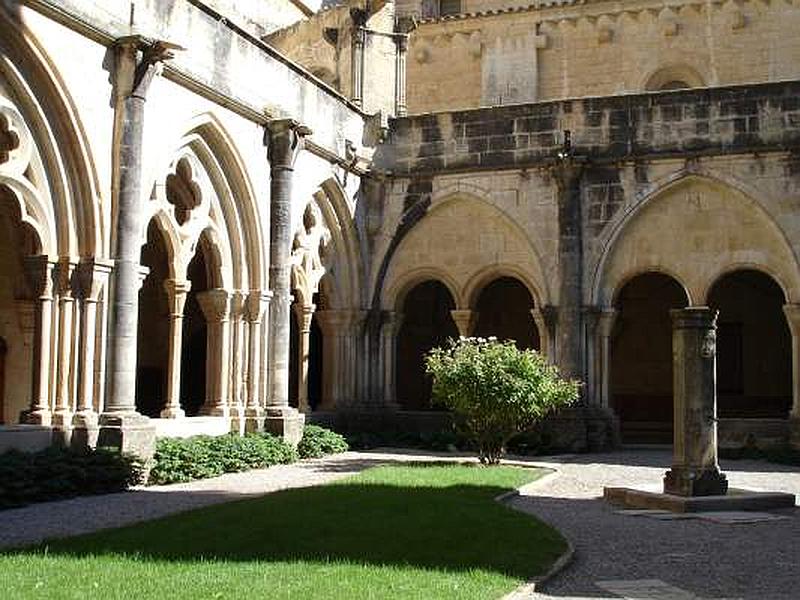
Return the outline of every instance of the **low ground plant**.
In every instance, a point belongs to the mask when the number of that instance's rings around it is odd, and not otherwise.
[[[556,368],[534,350],[519,350],[512,341],[500,342],[493,338],[461,338],[450,340],[444,348],[435,348],[426,356],[426,368],[433,378],[433,401],[453,411],[457,428],[473,441],[478,450],[481,462],[485,464],[497,464],[504,452],[505,446],[514,435],[531,429],[549,413],[578,399],[580,383],[563,379]]]
[[[225,473],[238,472],[281,464],[291,463],[297,459],[297,454],[292,447],[278,437],[267,434],[251,434],[243,436],[231,434],[216,437],[208,436],[196,436],[188,438],[165,438],[158,440],[152,468],[148,480],[148,484],[167,484],[219,476]]]
[[[135,458],[112,449],[94,449],[76,450],[55,447],[34,453],[10,451],[0,455],[0,509],[22,506],[33,503],[70,498],[78,496],[119,492],[141,482],[143,475],[142,463]]]
[[[345,452],[349,449],[346,439],[341,435],[328,429],[315,425],[305,425],[302,438],[298,446],[298,453],[301,459],[312,458],[318,458],[334,454]]]

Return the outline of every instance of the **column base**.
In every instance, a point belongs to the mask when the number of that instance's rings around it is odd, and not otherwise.
[[[790,447],[796,450],[800,450],[800,415],[791,414],[789,418],[789,443]]]
[[[52,414],[49,410],[43,409],[38,410],[26,410],[21,415],[20,421],[24,424],[47,426],[52,425]]]
[[[156,434],[156,428],[146,416],[134,412],[132,413],[105,413],[100,416],[99,423],[100,428],[97,443],[97,447],[108,447],[115,448],[124,453],[135,455],[144,460],[148,460],[152,458],[155,452]]]
[[[223,417],[230,417],[230,411],[229,406],[225,405],[205,406],[205,405],[200,409],[200,414],[204,416]]]
[[[163,409],[160,413],[160,418],[167,419],[177,419],[186,417],[185,411],[179,407],[167,407]]]
[[[293,447],[297,446],[302,438],[305,420],[305,415],[290,407],[285,407],[273,408],[267,407],[264,422],[264,431],[282,438]]]
[[[246,408],[244,412],[244,433],[261,433],[264,429],[264,416],[263,411],[259,408]]]
[[[696,469],[685,467],[672,467],[664,476],[664,493],[687,497],[726,495],[728,488],[728,483],[726,477],[718,468],[702,469]]]
[[[72,434],[70,444],[73,449],[84,449],[91,448],[96,446],[99,433],[98,416],[94,411],[81,411],[74,414],[72,420]]]

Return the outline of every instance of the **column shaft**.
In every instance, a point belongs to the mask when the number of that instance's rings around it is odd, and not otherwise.
[[[52,421],[52,413],[50,403],[51,346],[53,302],[53,275],[54,265],[44,256],[36,256],[25,260],[26,275],[32,292],[35,298],[34,320],[32,386],[31,407],[24,419],[27,423],[46,425],[50,425]]]
[[[192,282],[181,280],[168,279],[164,281],[164,288],[167,295],[170,309],[169,316],[169,333],[167,379],[167,396],[165,405],[160,414],[162,418],[172,419],[185,417],[185,413],[180,405],[183,325],[185,303]]]

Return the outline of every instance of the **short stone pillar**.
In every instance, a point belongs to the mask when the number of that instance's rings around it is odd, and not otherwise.
[[[691,308],[670,310],[673,324],[674,439],[673,465],[664,477],[664,493],[686,497],[727,494],[728,484],[726,478],[719,470],[717,451],[716,384],[716,322],[717,312],[707,307],[689,307]]]

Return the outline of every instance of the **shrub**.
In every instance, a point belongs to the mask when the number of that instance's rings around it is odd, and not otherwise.
[[[315,425],[306,425],[303,432],[303,436],[298,446],[298,453],[301,458],[317,458],[333,454],[345,452],[349,449],[348,443],[343,436],[325,428]]]
[[[456,424],[477,446],[481,462],[485,464],[497,464],[509,439],[515,434],[529,430],[552,410],[573,403],[578,397],[579,383],[561,378],[556,367],[552,366],[537,352],[530,350],[519,350],[512,341],[500,342],[493,338],[462,338],[458,340],[450,340],[445,348],[433,348],[426,357],[426,369],[433,377],[433,400],[453,411],[456,418]]]
[[[243,436],[229,434],[217,437],[207,436],[196,436],[188,438],[164,438],[157,441],[154,465],[150,472],[148,484],[164,484],[182,482],[218,476],[230,472],[238,472],[294,462],[297,457],[295,450],[280,438],[267,434],[250,434]]]
[[[70,498],[78,496],[109,493],[122,491],[141,482],[143,477],[143,465],[138,459],[111,449],[96,449],[74,450],[54,447],[35,453],[10,451],[0,455],[0,508],[17,507],[32,503]]]

